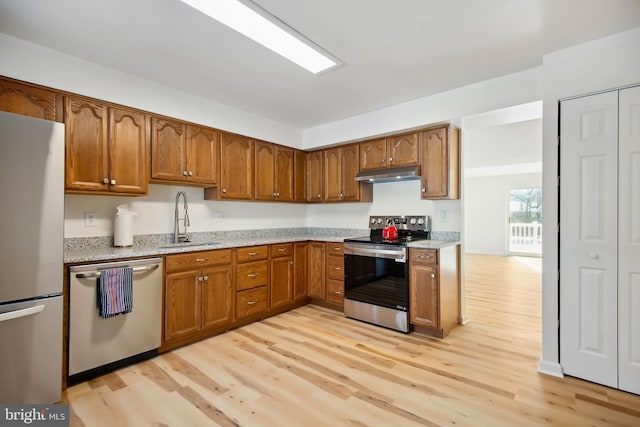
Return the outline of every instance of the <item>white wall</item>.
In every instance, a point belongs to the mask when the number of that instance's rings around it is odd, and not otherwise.
[[[174,233],[174,210],[176,192],[186,190],[191,224],[189,232],[251,229],[262,228],[307,227],[306,204],[214,201],[203,200],[204,192],[199,188],[151,184],[148,196],[139,197],[76,195],[65,194],[65,222],[64,233],[66,238],[73,237],[108,236],[113,235],[113,221],[117,205],[129,203],[137,214],[134,218],[134,234]],[[85,212],[96,212],[96,224],[93,228],[85,226]],[[222,220],[217,222],[216,213],[222,214]]]
[[[173,117],[294,147],[300,148],[302,139],[301,130],[224,105],[210,101],[192,94],[180,91],[47,48],[0,33],[0,75],[117,103],[168,116]]]
[[[410,215],[426,215],[431,216],[433,231],[460,231],[461,223],[461,209],[459,200],[445,201],[424,201],[420,199],[420,180],[410,181],[373,184],[373,203],[310,204],[307,209],[308,225],[312,227],[331,227],[364,228],[368,226],[367,220],[370,215],[401,214]],[[443,220],[443,214],[448,218]]]
[[[473,84],[431,96],[421,98],[346,119],[303,130],[303,149],[309,149],[351,140],[362,140],[366,138],[402,130],[411,129],[437,123],[447,123],[458,124],[458,120],[462,117],[541,100],[542,94],[541,67],[539,67]]]
[[[539,368],[541,372],[557,375],[562,375],[559,357],[558,330],[558,238],[553,226],[558,223],[557,182],[558,171],[557,167],[558,155],[557,137],[558,133],[558,101],[563,98],[634,84],[640,83],[640,27],[634,29],[577,46],[547,54],[543,59],[544,102],[543,113],[543,192],[545,200],[543,207],[543,248],[542,337],[542,357]]]
[[[465,252],[501,255],[508,255],[508,191],[520,188],[540,188],[542,184],[542,118],[501,124],[496,126],[473,126],[474,119],[463,118],[464,144],[463,150],[464,160],[464,234]],[[512,120],[519,120],[518,116],[513,116]],[[541,116],[540,109],[537,116]]]
[[[503,175],[465,178],[465,222],[464,227],[465,231],[464,240],[466,253],[476,253],[498,255],[504,256],[508,254],[508,196],[510,190],[526,188],[540,188],[542,184],[542,173],[531,174]]]

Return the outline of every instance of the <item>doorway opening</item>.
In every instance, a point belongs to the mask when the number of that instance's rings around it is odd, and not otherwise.
[[[509,191],[508,198],[509,215],[508,218],[508,254],[512,255],[542,257],[542,192],[541,188],[525,188],[523,189],[513,189]]]

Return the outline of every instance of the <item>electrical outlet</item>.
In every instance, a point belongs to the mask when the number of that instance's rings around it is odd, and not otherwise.
[[[449,216],[449,211],[447,210],[440,210],[440,221],[443,222],[448,222]]]
[[[215,222],[220,223],[218,222],[222,222],[222,217],[223,219],[222,212],[220,211],[216,211],[215,214]]]
[[[96,213],[94,212],[85,212],[85,226],[88,227],[96,227]]]

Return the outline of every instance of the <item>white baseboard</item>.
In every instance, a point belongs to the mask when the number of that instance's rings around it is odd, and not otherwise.
[[[539,363],[538,372],[544,374],[557,377],[563,378],[564,376],[561,365],[557,362],[553,362],[541,359]]]

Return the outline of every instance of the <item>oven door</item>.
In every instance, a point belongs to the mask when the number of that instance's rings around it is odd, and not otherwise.
[[[345,243],[344,250],[344,274],[345,298],[369,304],[407,312],[409,304],[408,267],[406,260],[406,248],[397,246],[351,243]]]

